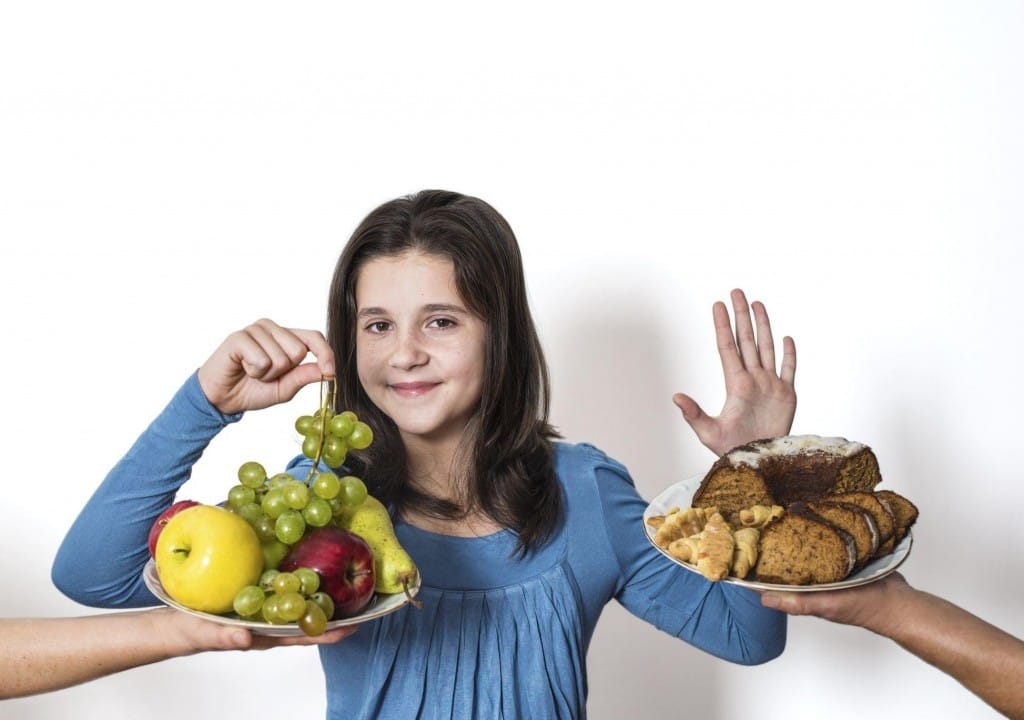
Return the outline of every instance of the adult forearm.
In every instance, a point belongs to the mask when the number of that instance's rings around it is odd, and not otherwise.
[[[132,668],[203,651],[261,649],[283,646],[305,646],[338,642],[356,631],[357,626],[338,627],[312,638],[304,635],[276,637],[254,635],[245,629],[210,621],[165,607],[147,610],[104,614],[76,618],[0,619],[0,700],[64,688]]]
[[[0,698],[10,698],[64,688],[127,669],[198,651],[187,633],[178,632],[172,621],[174,610],[163,609],[71,618],[13,619],[0,620]]]
[[[902,647],[951,676],[1002,713],[1014,718],[1024,718],[1024,642],[992,625],[952,603],[923,591],[908,588],[898,613],[898,620],[877,628],[868,628],[891,638]]]

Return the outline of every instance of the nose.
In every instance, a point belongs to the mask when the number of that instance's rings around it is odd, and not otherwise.
[[[409,328],[398,331],[395,335],[395,344],[389,362],[391,366],[398,369],[409,370],[424,364],[428,361],[429,356],[425,348],[422,338],[415,328]]]

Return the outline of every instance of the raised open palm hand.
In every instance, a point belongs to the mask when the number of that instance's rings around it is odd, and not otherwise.
[[[796,407],[796,394],[794,384],[796,365],[795,343],[789,336],[783,338],[783,356],[781,365],[777,370],[774,343],[767,311],[759,301],[749,305],[742,290],[736,289],[731,294],[735,324],[734,331],[725,303],[716,302],[713,307],[715,333],[726,385],[726,399],[721,412],[717,417],[708,416],[692,397],[678,392],[672,399],[702,443],[719,456],[734,447],[754,440],[785,435],[791,429]]]

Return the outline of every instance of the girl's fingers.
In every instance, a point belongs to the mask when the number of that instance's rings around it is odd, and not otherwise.
[[[776,368],[775,359],[774,343],[769,318],[763,304],[756,300],[751,306],[756,324],[756,343],[760,358],[760,367],[775,372]]]
[[[319,366],[313,363],[304,363],[293,368],[278,379],[278,386],[277,402],[285,402],[292,399],[302,388],[308,385],[323,381],[325,377]]]
[[[250,377],[266,381],[270,381],[280,378],[300,366],[311,352],[317,359],[318,375],[331,376],[335,374],[333,353],[322,333],[312,330],[284,328],[270,320],[262,319],[250,326],[245,331],[252,343],[246,356],[243,366]]]
[[[735,323],[736,340],[744,366],[749,369],[761,367],[761,359],[758,352],[758,345],[750,315],[750,310],[744,292],[739,289],[734,289],[731,294]]]
[[[248,377],[265,381],[272,381],[295,366],[287,351],[279,342],[281,328],[269,320],[260,320],[244,329],[243,338],[241,364]]]
[[[792,337],[786,336],[783,339],[783,358],[780,370],[780,378],[789,385],[794,385],[797,362],[795,343]]]
[[[728,311],[723,302],[715,302],[713,306],[713,315],[716,337],[716,343],[726,379],[743,371],[744,365],[737,347]]]
[[[272,367],[272,359],[260,342],[250,333],[250,328],[234,332],[221,348],[227,352],[226,358],[231,365],[240,367],[245,374],[250,377],[259,378]],[[230,376],[234,376],[234,367],[224,369]]]
[[[324,335],[319,331],[300,329],[291,329],[292,333],[303,342],[307,351],[312,353],[316,359],[322,375],[326,377],[333,377],[336,373],[334,354]]]

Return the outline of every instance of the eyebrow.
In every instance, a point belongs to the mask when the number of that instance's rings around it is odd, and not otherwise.
[[[423,306],[422,311],[429,313],[439,312],[466,315],[470,312],[461,306],[441,303],[432,303]],[[377,315],[384,315],[388,314],[386,310],[380,307],[367,307],[357,311],[357,317],[367,317]]]

